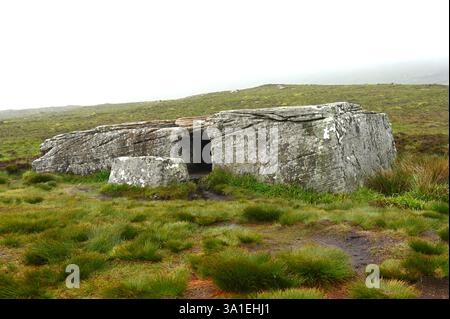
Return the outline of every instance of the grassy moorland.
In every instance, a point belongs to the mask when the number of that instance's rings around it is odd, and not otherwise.
[[[225,171],[215,170],[199,182],[156,188],[140,188],[107,184],[108,172],[83,177],[58,174],[38,174],[9,165],[0,174],[0,298],[260,298],[448,298],[448,225],[449,221],[448,140],[448,86],[414,86],[378,85],[374,86],[267,86],[236,92],[215,93],[173,101],[90,107],[18,118],[4,119],[1,127],[3,160],[36,156],[41,139],[61,132],[87,128],[100,124],[204,114],[232,108],[303,104],[347,100],[361,103],[368,109],[389,112],[401,151],[393,171],[381,172],[369,180],[366,186],[350,194],[313,193],[293,185],[272,185],[261,183],[251,176],[234,176]],[[366,264],[380,265],[382,279],[380,289],[369,289],[364,285]],[[80,265],[81,285],[79,289],[67,289],[65,267],[70,264]]]
[[[22,113],[23,117],[7,112],[0,112],[0,163],[19,158],[30,158],[39,155],[39,145],[45,139],[64,132],[87,129],[100,125],[136,121],[160,119],[174,119],[179,117],[211,114],[223,110],[243,108],[254,108],[325,103],[339,101],[348,101],[358,103],[368,110],[386,112],[389,116],[400,147],[410,150],[416,150],[421,153],[445,153],[448,149],[448,121],[449,117],[448,98],[448,86],[438,85],[343,85],[337,86],[315,85],[267,85],[254,88],[230,92],[220,92],[194,96],[176,100],[120,104],[111,104],[82,107],[69,107],[53,111],[46,109],[39,111],[32,110]]]

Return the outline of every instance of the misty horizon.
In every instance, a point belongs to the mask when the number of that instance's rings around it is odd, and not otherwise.
[[[0,55],[0,110],[6,110],[69,106],[79,106],[173,99],[212,92],[242,89],[271,83],[290,84],[371,84],[386,83],[409,84],[448,84],[448,2],[436,0],[425,3],[421,0],[392,2],[385,0],[363,5],[355,0],[347,0],[341,3],[325,0],[309,3],[286,0],[213,3],[202,0],[189,4],[176,0],[155,4],[136,0],[126,4],[120,1],[80,1],[69,3],[45,0],[38,4],[28,0],[0,4],[0,35],[4,43]]]
[[[239,90],[270,84],[315,85],[349,85],[382,84],[414,85],[427,84],[449,85],[449,66],[448,59],[443,58],[426,61],[387,63],[382,65],[362,67],[354,70],[333,70],[328,72],[316,73],[309,73],[304,75],[288,77],[288,76],[272,79],[266,81],[250,83],[237,87],[233,86],[218,87],[209,91],[200,90],[184,95],[154,96],[144,100],[128,99],[129,100],[110,101],[106,99],[102,102],[96,103],[79,104],[53,105],[41,105],[10,108],[0,106],[0,112],[4,111],[8,111],[65,107],[78,107],[109,104],[131,103],[136,102],[147,102],[163,100],[169,100],[185,98],[190,96],[199,95],[217,92]],[[405,73],[396,73],[396,70],[401,70]]]

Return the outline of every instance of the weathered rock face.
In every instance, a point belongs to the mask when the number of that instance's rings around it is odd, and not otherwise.
[[[151,156],[143,156],[139,157],[120,157],[113,160],[111,171],[109,179],[109,183],[134,185],[142,187],[148,186],[152,187],[157,186],[166,186],[172,183],[187,181],[189,177],[186,164],[181,159],[175,158],[166,158]]]
[[[34,170],[40,172],[52,172],[71,173],[85,175],[97,171],[110,169],[114,159],[123,156],[143,156],[147,155],[164,156],[169,156],[171,147],[173,142],[170,137],[174,130],[179,130],[181,127],[176,127],[173,121],[157,121],[153,122],[145,122],[129,123],[117,125],[101,126],[91,130],[81,131],[58,135],[45,141],[41,146],[41,151],[45,154],[40,158],[34,161],[32,164]]]
[[[315,106],[285,107],[262,109],[222,111],[209,119],[209,128],[216,128],[210,135],[213,166],[226,168],[237,174],[247,173],[258,176],[261,180],[296,184],[308,189],[330,192],[349,192],[363,184],[367,177],[380,170],[390,168],[396,154],[392,132],[386,115],[381,113],[364,112],[359,105],[343,102]],[[257,132],[256,152],[249,155],[248,150],[253,148],[254,144],[248,142],[248,136],[252,137],[252,132]],[[226,157],[231,153],[225,150],[225,145],[233,145],[234,160],[230,162]],[[265,139],[271,142],[261,143],[259,138]],[[237,162],[236,158],[245,158],[245,161]]]
[[[329,104],[308,106],[237,110],[220,112],[208,118],[188,118],[171,121],[141,122],[98,127],[92,130],[62,134],[45,141],[40,147],[44,155],[33,163],[33,168],[37,171],[44,171],[80,174],[86,174],[105,169],[110,169],[114,162],[112,177],[113,182],[140,183],[136,174],[151,174],[138,171],[138,165],[145,165],[144,172],[154,168],[158,174],[165,174],[162,168],[141,159],[118,162],[113,160],[122,157],[139,157],[143,156],[178,157],[172,152],[181,139],[177,138],[189,131],[187,140],[195,138],[198,129],[191,122],[199,119],[203,121],[202,132],[206,133],[207,140],[201,142],[201,151],[210,149],[213,167],[224,167],[237,174],[252,174],[265,181],[281,183],[291,183],[316,191],[339,192],[351,191],[363,184],[367,177],[382,169],[390,169],[396,154],[393,136],[386,114],[363,111],[359,105],[343,102]],[[124,163],[134,166],[130,179],[120,177],[117,172],[119,168],[125,170]],[[199,165],[202,170],[204,163],[188,165],[190,172]],[[179,181],[186,179],[181,173]],[[192,151],[193,142],[188,148]],[[162,176],[160,183],[165,183]]]

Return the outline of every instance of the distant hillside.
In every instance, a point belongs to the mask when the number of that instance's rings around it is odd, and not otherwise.
[[[312,74],[308,74],[295,78],[296,83],[325,84],[373,84],[384,83],[407,84],[438,84],[449,85],[449,66],[448,59],[445,60],[412,62],[406,62],[391,64],[384,64],[376,66],[364,68],[357,68],[352,70],[330,71],[322,73]]]
[[[31,117],[37,115],[43,115],[49,113],[57,113],[64,112],[76,109],[83,106],[63,106],[61,107],[52,107],[40,108],[30,109],[8,110],[0,110],[0,120],[3,120],[17,118],[26,118]]]
[[[114,104],[108,104],[93,106],[30,110],[22,112],[6,113],[0,121],[0,162],[14,159],[36,157],[39,153],[39,144],[46,138],[65,132],[88,129],[100,125],[136,121],[160,119],[172,119],[185,116],[205,115],[224,110],[244,108],[256,108],[280,106],[317,104],[338,101],[348,101],[358,103],[368,110],[386,112],[391,120],[396,136],[403,147],[420,150],[422,146],[432,151],[435,143],[437,152],[448,146],[448,125],[449,121],[448,86],[440,85],[279,85],[273,84],[242,90],[218,92],[193,96],[176,100]]]

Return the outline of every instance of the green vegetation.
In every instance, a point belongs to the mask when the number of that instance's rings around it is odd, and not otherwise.
[[[268,254],[264,253],[259,253],[253,254],[238,250],[225,250],[223,252],[202,257],[197,268],[202,275],[212,278],[215,284],[224,291],[237,292],[253,292],[268,289],[284,288],[293,286],[296,283],[286,275],[285,270],[282,264],[278,262]]]
[[[396,279],[410,281],[415,281],[419,278],[419,274],[409,272],[404,266],[402,260],[396,259],[386,259],[380,266],[380,272],[382,277],[388,279]]]
[[[448,255],[428,255],[417,253],[412,253],[404,260],[402,265],[407,271],[415,276],[429,276],[439,278],[448,278],[449,270],[449,259]]]
[[[159,273],[148,276],[141,276],[137,278],[131,278],[115,286],[108,289],[104,292],[104,296],[108,298],[149,298],[153,299],[158,298],[165,298],[181,296],[186,289],[188,276],[186,271],[183,269],[176,269],[169,273]]]
[[[34,184],[44,183],[52,181],[56,181],[56,179],[55,175],[48,173],[37,173],[32,171],[28,171],[22,175],[22,179],[23,179],[25,184],[29,185]]]
[[[351,278],[354,274],[347,255],[338,249],[318,246],[307,246],[296,251],[283,253],[275,256],[265,253],[248,253],[242,250],[230,249],[221,252],[194,258],[192,263],[199,273],[207,277],[211,277],[216,285],[225,291],[246,293],[268,289],[294,287],[300,285],[314,286],[341,283]]]
[[[256,299],[322,299],[326,297],[320,290],[316,289],[309,289],[305,288],[301,289],[297,288],[292,288],[290,289],[282,290],[278,290],[260,293],[255,296]]]
[[[439,213],[448,215],[449,213],[449,204],[446,202],[439,202],[437,203],[433,203],[431,207],[432,210]]]
[[[40,271],[27,272],[24,279],[16,278],[8,274],[0,273],[0,299],[11,299],[16,298],[23,299],[32,298],[43,299],[50,298],[53,296],[45,289],[47,285],[54,282],[55,275],[48,270]]]
[[[202,247],[205,252],[209,252],[220,251],[226,247],[238,246],[241,244],[261,243],[261,235],[254,231],[239,227],[232,228],[226,227],[215,227],[208,230],[205,230],[203,234]]]
[[[164,187],[151,188],[147,187],[142,188],[135,186],[130,186],[125,184],[121,185],[115,184],[108,184],[101,188],[101,192],[102,194],[113,197],[126,197],[132,199],[144,199],[153,200],[157,199],[161,200],[182,199],[187,200],[194,196],[197,192],[196,185],[192,183],[183,183],[183,184]]]
[[[309,286],[327,285],[339,283],[351,278],[354,274],[349,258],[341,249],[325,247],[315,245],[313,246],[306,246],[298,250],[288,253],[281,254],[279,258],[286,267],[289,274],[299,279],[302,284]]]
[[[5,237],[0,243],[2,245],[11,248],[17,248],[22,246],[23,244],[23,242],[18,238],[11,236],[7,236],[9,237]]]
[[[448,246],[442,243],[432,243],[428,241],[420,239],[414,239],[409,242],[410,250],[404,259],[387,259],[381,264],[380,269],[382,277],[387,278],[403,280],[413,282],[424,276],[439,278],[448,278],[449,269],[448,254]]]
[[[11,233],[19,233],[25,234],[38,233],[50,228],[54,226],[55,222],[54,220],[44,219],[29,220],[17,218],[13,219],[5,218],[2,220],[2,224],[0,224],[0,234]]]
[[[315,230],[345,232],[348,227],[358,226],[372,233],[387,232],[384,236],[402,238],[403,246],[411,245],[411,250],[387,259],[381,266],[383,278],[415,281],[424,276],[443,278],[448,277],[447,244],[443,242],[429,242],[420,237],[425,231],[433,231],[444,239],[448,231],[448,214],[443,212],[441,201],[420,199],[423,208],[407,209],[403,207],[373,205],[374,200],[401,198],[407,196],[415,200],[415,192],[390,196],[365,188],[349,194],[320,194],[303,190],[291,185],[271,185],[258,182],[250,176],[234,176],[225,171],[214,171],[202,181],[202,186],[222,185],[231,200],[219,201],[196,199],[151,200],[127,193],[107,198],[103,191],[107,184],[103,176],[76,177],[51,173],[57,185],[49,191],[27,182],[21,174],[10,175],[8,184],[0,185],[0,208],[8,213],[0,214],[0,246],[16,257],[3,266],[15,269],[6,282],[26,285],[23,281],[27,272],[46,269],[57,278],[51,280],[37,274],[35,281],[43,280],[42,285],[28,284],[26,291],[17,291],[10,295],[31,297],[62,296],[64,268],[71,262],[81,265],[82,284],[86,288],[72,292],[71,297],[105,297],[109,291],[111,297],[151,296],[145,287],[147,279],[133,283],[134,278],[141,278],[149,266],[156,274],[173,267],[192,268],[188,281],[195,275],[209,278],[221,290],[245,295],[270,293],[277,289],[319,288],[326,292],[334,286],[345,285],[356,279],[347,254],[335,248],[304,243],[294,249],[288,246],[304,236],[314,238]],[[120,293],[114,294],[108,290],[112,283],[120,283]],[[25,198],[42,198],[34,204],[28,204]],[[151,194],[154,190],[149,188],[145,191]]]
[[[447,158],[434,156],[414,156],[406,156],[400,157],[393,170],[381,172],[373,177],[368,182],[368,187],[380,193],[389,197],[385,199],[386,203],[402,208],[424,209],[424,201],[439,201],[439,203],[432,203],[431,208],[436,211],[448,214],[448,204],[444,203],[448,200],[449,191],[448,187],[449,183],[449,164]],[[392,197],[396,195],[402,195],[404,196]]]
[[[70,248],[68,244],[57,241],[49,240],[38,242],[29,249],[24,255],[25,263],[29,265],[41,265],[50,263],[60,261],[66,258],[70,255]]]
[[[446,245],[439,243],[434,244],[424,240],[414,240],[409,243],[410,247],[416,252],[428,255],[439,255],[444,253],[448,248]]]
[[[350,291],[352,298],[359,299],[406,299],[418,297],[419,293],[415,288],[409,285],[402,281],[398,280],[382,280],[380,284],[380,289],[370,288],[366,287],[365,283],[358,283],[351,287]]]
[[[270,85],[236,92],[221,92],[172,101],[76,108],[54,113],[48,112],[24,118],[0,119],[0,166],[0,298],[164,298],[193,297],[201,290],[214,297],[299,298],[335,298],[336,293],[344,297],[373,298],[414,298],[420,293],[404,282],[414,283],[429,275],[440,281],[448,277],[448,100],[448,86],[371,85],[367,86],[287,86],[283,89]],[[387,112],[393,125],[399,156],[394,169],[374,176],[365,186],[349,194],[316,193],[293,185],[265,184],[250,176],[236,176],[224,170],[215,170],[196,184],[190,183],[154,188],[142,188],[107,184],[109,172],[105,171],[86,176],[30,172],[29,158],[38,155],[38,146],[44,138],[68,131],[91,128],[97,125],[130,121],[174,118],[185,115],[203,115],[225,109],[279,105],[312,104],[337,100],[359,102],[368,109]],[[350,262],[358,248],[358,235],[374,247],[365,247],[363,251],[381,259],[382,289],[366,289],[362,275]],[[82,279],[80,289],[66,290],[64,284],[66,266],[71,263],[79,265]],[[201,194],[205,190],[224,195],[224,199],[204,200]],[[198,289],[197,284],[212,285],[214,289]]]
[[[439,231],[438,235],[439,235],[442,240],[448,242],[449,240],[449,228],[448,226]]]
[[[283,215],[284,211],[276,207],[270,206],[264,205],[266,206],[257,205],[259,206],[252,206],[245,208],[243,213],[243,217],[247,220],[251,222],[270,222],[277,221]]]
[[[448,154],[448,86],[438,85],[384,85],[283,85],[282,89],[276,85],[266,85],[254,88],[230,92],[218,92],[199,95],[177,100],[115,104],[108,104],[96,106],[76,107],[24,113],[24,118],[12,117],[0,117],[0,147],[1,161],[35,157],[39,154],[39,146],[42,141],[57,134],[77,130],[89,129],[99,125],[112,124],[135,121],[162,119],[174,119],[179,117],[212,114],[222,110],[242,108],[255,108],[296,105],[307,105],[340,101],[348,101],[361,104],[368,110],[386,112],[392,124],[400,151],[434,154]]]
[[[174,212],[174,217],[178,220],[187,222],[194,223],[201,226],[208,226],[222,222],[225,222],[231,219],[231,216],[229,212],[224,210],[210,209],[206,207],[200,207],[202,208],[194,207],[196,208],[188,207],[183,207],[183,208]]]
[[[91,252],[87,252],[76,256],[72,258],[68,261],[68,264],[74,264],[80,267],[80,279],[86,279],[96,272],[106,267],[107,263],[107,259],[102,255],[98,253]]]
[[[151,242],[147,241],[137,241],[128,243],[117,246],[112,255],[113,257],[118,258],[124,260],[133,260],[150,261],[157,262],[161,261],[162,257],[159,250],[159,246]]]

